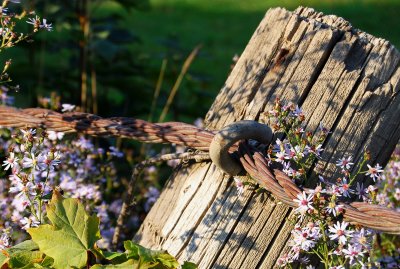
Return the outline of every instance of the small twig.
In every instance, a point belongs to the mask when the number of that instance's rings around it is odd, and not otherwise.
[[[184,63],[181,69],[181,71],[175,83],[172,88],[167,100],[166,104],[163,109],[158,121],[159,122],[163,122],[166,116],[177,92],[181,84],[183,79],[188,71],[192,63],[199,51],[202,46],[203,45],[197,45],[193,50],[187,58]]]
[[[163,83],[165,71],[167,66],[168,61],[165,57],[165,59],[163,59],[160,72],[156,85],[155,91],[154,93],[152,102],[150,112],[148,116],[148,120],[146,121],[152,122],[153,118],[153,116],[156,106],[161,89],[161,87]]]
[[[126,195],[123,202],[120,213],[117,220],[117,224],[113,235],[112,244],[116,247],[118,244],[121,230],[124,224],[125,220],[128,215],[128,210],[131,205],[134,198],[134,188],[136,184],[136,181],[145,167],[157,163],[166,161],[179,159],[185,162],[192,160],[196,162],[201,162],[210,160],[209,154],[204,152],[193,151],[193,152],[178,153],[166,154],[157,156],[143,161],[139,163],[134,166],[133,170]]]

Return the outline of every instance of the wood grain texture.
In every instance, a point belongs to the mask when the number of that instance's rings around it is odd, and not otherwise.
[[[276,97],[300,104],[305,112],[307,129],[311,131],[316,130],[321,122],[332,131],[325,143],[325,150],[321,161],[316,164],[312,177],[318,172],[327,178],[334,178],[336,172],[334,161],[346,154],[351,154],[358,160],[365,150],[371,150],[371,162],[385,164],[400,138],[400,99],[398,94],[400,87],[400,53],[386,41],[355,29],[347,21],[335,16],[327,16],[308,8],[298,8],[293,13],[277,7],[268,11],[255,32],[206,116],[207,128],[217,130],[232,122],[243,119],[253,119],[266,122],[265,113],[270,110]],[[213,165],[208,163],[179,168],[171,177],[161,196],[152,209],[135,237],[142,244],[148,247],[165,249],[180,259],[196,262],[202,268],[273,268],[278,258],[286,251],[292,225],[285,219],[292,214],[291,209],[267,195],[258,196],[249,188],[238,198],[232,179],[226,176]]]

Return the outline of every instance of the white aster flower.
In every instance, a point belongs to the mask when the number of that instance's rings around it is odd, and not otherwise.
[[[343,221],[341,224],[338,220],[337,224],[334,224],[334,226],[329,226],[329,232],[331,233],[329,236],[331,240],[336,240],[336,238],[339,242],[339,243],[344,245],[347,241],[348,238],[346,237],[351,237],[352,231],[346,230],[348,223]]]
[[[25,130],[21,129],[21,133],[22,132],[24,138],[28,138],[34,136],[36,134],[36,130],[34,129]]]
[[[354,163],[350,162],[352,161],[352,156],[348,156],[347,158],[345,157],[342,158],[337,161],[336,165],[340,167],[340,168],[345,170],[349,170]]]
[[[302,229],[300,230],[294,230],[292,231],[293,239],[293,245],[301,248],[301,250],[308,251],[316,245],[316,242],[310,238],[308,233],[306,230]]]
[[[11,242],[10,237],[8,233],[2,233],[0,237],[0,250],[3,250],[10,247],[11,246]]]
[[[322,124],[324,123],[320,122],[319,127],[320,128],[318,128],[320,132],[321,132],[325,135],[330,134],[328,133],[332,133]]]
[[[55,168],[55,166],[57,166],[61,163],[60,158],[61,158],[61,154],[58,152],[53,153],[49,152],[47,155],[43,153],[44,154],[39,155],[38,160],[39,158],[38,165],[41,170],[45,170],[49,169],[49,171],[53,172]]]
[[[19,163],[17,163],[19,159],[19,158],[15,156],[15,153],[13,152],[12,151],[7,159],[8,160],[3,161],[2,167],[3,165],[4,167],[5,165],[4,170],[7,170],[11,168],[11,169]]]
[[[60,140],[64,137],[64,133],[63,132],[47,131],[46,130],[47,134],[48,139],[49,139],[53,141]]]
[[[33,25],[35,29],[36,28],[39,28],[40,26],[40,17],[38,17],[37,14],[35,18],[29,18],[26,22],[29,24]]]
[[[346,197],[350,197],[350,193],[353,193],[353,191],[354,190],[350,189],[350,185],[347,183],[347,179],[345,178],[344,177],[339,185],[339,189],[342,195]]]
[[[26,229],[34,227],[38,227],[40,223],[41,222],[37,221],[35,217],[32,216],[28,218],[26,217],[20,220],[20,224],[22,225],[22,229],[26,230]]]
[[[353,232],[351,240],[350,239],[351,244],[360,248],[366,249],[370,249],[371,247],[373,237],[373,231],[369,229],[367,229],[361,228],[360,230],[356,231]]]
[[[343,208],[343,205],[336,204],[336,203],[331,201],[328,205],[329,206],[325,207],[325,211],[329,214],[331,214],[336,217],[341,212]]]
[[[376,179],[380,179],[381,176],[380,173],[383,172],[382,167],[378,164],[377,163],[375,167],[371,167],[368,163],[367,167],[368,165],[368,170],[366,174],[367,175],[369,175],[374,181],[375,183]]]
[[[235,183],[239,196],[243,194],[244,192],[244,185],[243,183],[239,178],[235,177],[234,178]]]
[[[400,201],[400,188],[396,188],[395,191],[394,198],[398,201]]]
[[[309,209],[314,210],[314,208],[312,205],[313,202],[312,201],[314,196],[313,194],[309,194],[307,197],[307,195],[303,190],[303,193],[297,195],[297,199],[292,200],[298,204],[298,206],[295,210],[295,212],[298,212],[303,216]]]
[[[47,23],[47,21],[44,17],[42,21],[42,23],[38,26],[42,29],[44,29],[48,31],[52,31],[52,25],[51,23]]]
[[[275,161],[283,164],[285,160],[285,152],[280,151],[276,153],[275,156],[276,157]]]
[[[24,168],[32,168],[30,167],[38,168],[38,160],[34,153],[30,152],[27,156],[24,157],[22,161],[23,161],[22,166]]]
[[[65,112],[70,112],[74,110],[75,109],[75,105],[64,103],[66,104],[62,104],[62,110],[60,111]]]
[[[359,257],[363,257],[364,255],[359,247],[351,245],[350,246],[349,244],[347,249],[343,249],[343,253],[345,254],[345,257],[349,259],[350,266],[351,264],[352,266]]]
[[[17,181],[13,182],[13,185],[9,190],[10,193],[19,193],[15,196],[17,197],[21,196],[24,194],[33,196],[36,195],[36,187],[32,182],[28,182],[25,184],[24,184],[20,181]]]

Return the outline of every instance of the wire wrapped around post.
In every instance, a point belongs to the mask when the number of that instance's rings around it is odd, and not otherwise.
[[[96,136],[111,136],[128,138],[147,143],[173,143],[208,152],[216,132],[202,129],[192,125],[178,122],[156,123],[151,123],[138,119],[121,117],[103,118],[92,114],[75,112],[62,114],[51,110],[37,108],[19,109],[0,105],[0,126],[4,127],[25,128],[44,128],[52,131],[69,133],[76,132]],[[240,162],[247,173],[262,187],[273,194],[276,198],[291,207],[297,206],[293,199],[300,193],[310,191],[306,189],[300,189],[286,174],[279,170],[269,168],[268,161],[261,151],[251,148],[245,144],[238,145],[237,140],[249,139],[254,138],[254,134],[249,137],[241,135],[232,134],[228,136],[235,139],[227,142],[231,146],[228,151],[238,154]],[[400,234],[400,212],[382,206],[370,204],[363,202],[352,202],[350,203],[342,203],[344,210],[343,216],[345,221],[392,234]],[[259,126],[259,123],[239,123],[234,123],[235,128],[229,127],[224,128],[218,136],[226,134],[226,130],[244,132],[236,127],[246,128],[250,125]],[[266,132],[266,142],[270,141],[270,134]],[[253,134],[248,129],[245,134]],[[267,127],[261,127],[267,131]]]

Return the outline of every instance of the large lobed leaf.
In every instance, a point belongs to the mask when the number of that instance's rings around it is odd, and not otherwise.
[[[27,240],[10,248],[5,249],[0,252],[0,268],[18,268],[22,269],[27,268],[32,268],[36,266],[49,266],[53,263],[52,259],[44,255],[44,253],[40,252],[38,245],[31,240]]]
[[[53,225],[42,225],[36,228],[31,228],[27,230],[31,236],[33,241],[38,244],[40,251],[54,259],[54,269],[75,268],[80,268],[87,265],[88,255],[89,250],[94,252],[95,242],[101,238],[99,228],[99,218],[95,216],[90,216],[85,212],[85,208],[79,200],[70,198],[64,199],[61,194],[55,191],[51,201],[46,207],[48,220],[49,219]]]

